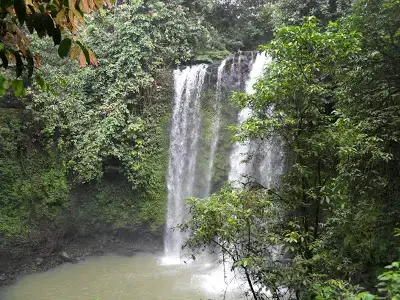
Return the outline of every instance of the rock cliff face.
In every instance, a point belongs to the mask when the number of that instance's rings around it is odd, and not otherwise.
[[[234,91],[240,91],[244,90],[246,81],[248,79],[251,67],[258,53],[255,51],[245,51],[232,54],[226,57],[223,61],[213,64],[207,66],[207,70],[201,92],[200,105],[201,109],[200,126],[200,136],[197,145],[198,156],[196,160],[195,177],[192,196],[199,197],[204,197],[213,192],[219,189],[228,178],[230,167],[229,157],[232,150],[232,140],[233,134],[229,127],[238,124],[238,113],[237,104],[231,103],[229,95]]]

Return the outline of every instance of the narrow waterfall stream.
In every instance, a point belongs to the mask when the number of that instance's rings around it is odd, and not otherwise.
[[[248,175],[252,175],[253,169],[251,163],[247,161],[247,156],[251,150],[252,146],[250,142],[245,141],[241,143],[237,142],[234,145],[230,157],[230,162],[229,181],[233,182],[235,186],[240,187],[240,184],[243,180],[244,176]],[[247,94],[254,94],[254,89],[253,87],[259,77],[263,74],[265,65],[269,59],[264,53],[259,53],[254,59],[254,61],[252,57],[252,67],[250,73],[249,78],[246,82],[245,86],[245,90]],[[241,124],[251,117],[251,108],[245,107],[239,112],[238,119],[238,123]]]
[[[234,186],[239,188],[249,181],[255,180],[260,184],[267,188],[277,183],[279,176],[283,173],[284,157],[280,147],[280,142],[278,138],[262,141],[245,141],[241,143],[236,142],[230,154],[230,162],[229,181],[233,182]],[[259,53],[255,58],[252,58],[252,66],[249,77],[245,84],[245,92],[248,94],[254,94],[254,85],[259,77],[263,74],[265,66],[269,64],[271,59],[263,53]],[[250,118],[252,113],[251,108],[245,107],[239,112],[238,119],[240,125]]]
[[[166,255],[169,259],[176,260],[180,258],[180,250],[183,239],[183,235],[180,231],[171,229],[176,225],[183,222],[185,215],[185,199],[193,195],[194,174],[198,147],[197,148],[200,132],[200,95],[204,81],[207,67],[205,64],[192,67],[188,67],[183,70],[179,70],[174,71],[174,85],[175,83],[173,110],[170,138],[170,153],[168,173],[167,178],[168,198],[168,202],[165,237],[165,251]]]

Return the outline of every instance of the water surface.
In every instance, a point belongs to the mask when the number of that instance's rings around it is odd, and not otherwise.
[[[46,272],[28,275],[23,277],[15,284],[7,289],[1,299],[7,300],[142,300],[188,300],[223,299],[223,295],[226,288],[223,272],[211,265],[182,264],[178,265],[167,265],[163,263],[161,258],[153,255],[141,254],[133,257],[107,256],[90,258],[86,261],[76,264],[65,264]],[[225,299],[242,299],[237,292],[229,291]]]

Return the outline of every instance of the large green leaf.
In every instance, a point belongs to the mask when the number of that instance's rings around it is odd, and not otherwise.
[[[64,58],[68,56],[72,43],[72,40],[68,38],[62,40],[58,49],[58,53],[61,58]]]
[[[0,75],[0,94],[1,96],[4,95],[8,88],[9,87],[9,83],[7,79],[1,74]]]
[[[35,79],[37,83],[43,91],[45,89],[46,85],[46,84],[44,80],[40,75],[36,75]]]
[[[16,96],[21,97],[25,95],[25,91],[24,87],[23,82],[22,80],[18,80],[16,79],[12,81],[12,88]]]

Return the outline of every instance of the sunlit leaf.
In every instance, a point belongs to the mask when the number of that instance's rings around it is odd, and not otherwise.
[[[94,0],[94,2],[98,9],[99,7],[99,9],[102,8],[104,0]]]
[[[18,80],[16,79],[12,81],[12,88],[14,92],[14,93],[17,97],[21,97],[25,95],[25,91],[24,87],[23,82],[22,80]]]
[[[44,90],[46,86],[45,83],[44,79],[39,75],[36,75],[35,79],[37,83],[40,87],[43,91]]]
[[[88,1],[89,0],[80,0],[79,4],[79,8],[85,13],[89,13],[90,11],[90,7]]]
[[[83,25],[85,25],[85,21],[83,17],[79,11],[75,9],[72,10],[74,15],[79,22]]]
[[[89,48],[88,49],[90,59],[90,63],[95,66],[98,66],[98,62],[96,57],[93,51]]]
[[[85,55],[84,55],[83,51],[82,51],[79,56],[79,63],[81,67],[82,68],[86,67],[87,62],[86,59]]]
[[[81,50],[79,45],[75,44],[71,49],[70,57],[72,61],[73,60],[77,58]]]

